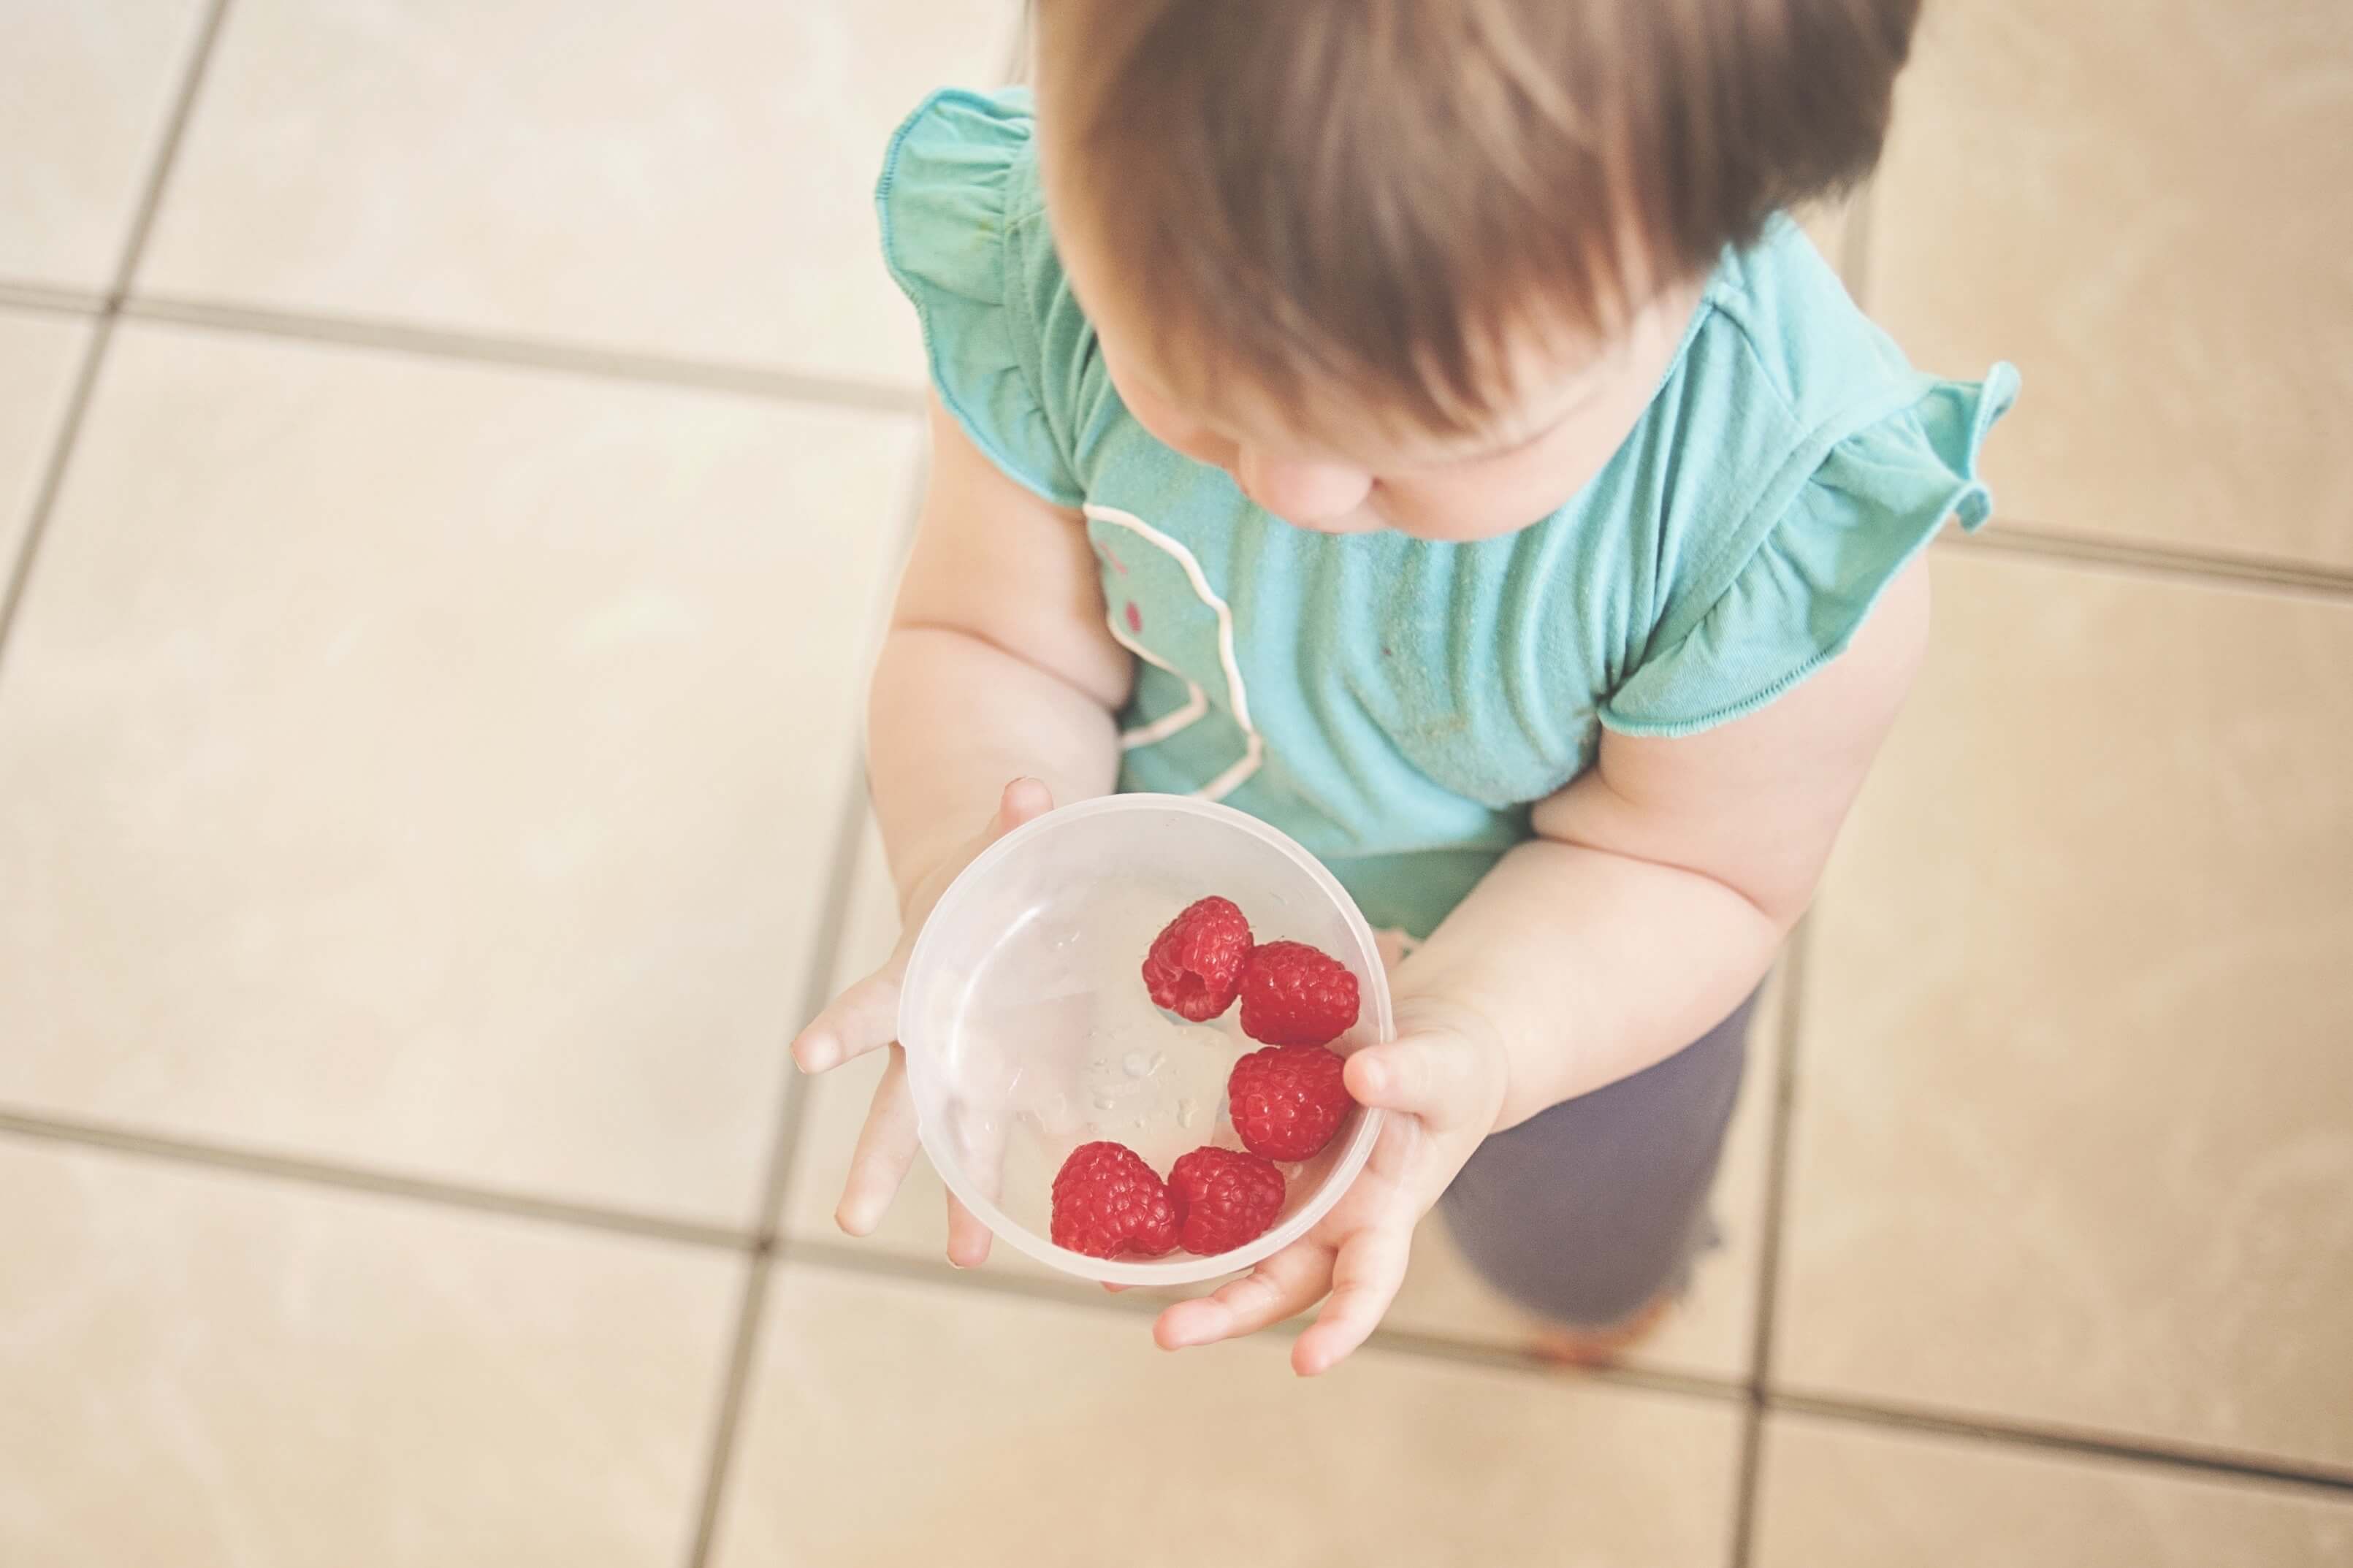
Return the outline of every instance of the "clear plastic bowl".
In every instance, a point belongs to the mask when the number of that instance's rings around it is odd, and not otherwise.
[[[1077,1277],[1132,1286],[1182,1286],[1246,1268],[1300,1237],[1328,1211],[1364,1166],[1377,1131],[1378,1112],[1358,1107],[1321,1154],[1285,1167],[1289,1197],[1275,1226],[1249,1245],[1216,1257],[1098,1259],[1056,1247],[1049,1237],[1050,1181],[1071,1149],[1098,1138],[1125,1142],[1165,1176],[1178,1155],[1208,1143],[1239,1148],[1224,1110],[1225,1083],[1234,1060],[1258,1045],[1240,1035],[1237,1006],[1209,1024],[1186,1024],[1152,1005],[1139,973],[1151,940],[1185,906],[1213,892],[1235,900],[1261,942],[1287,939],[1312,943],[1353,969],[1360,984],[1359,1022],[1335,1047],[1343,1050],[1392,1037],[1391,1004],[1374,934],[1346,892],[1314,857],[1281,832],[1228,807],[1170,795],[1122,794],[1058,809],[1011,832],[978,857],[945,891],[918,938],[904,978],[899,1027],[923,1147],[947,1186],[995,1235],[1035,1258]]]

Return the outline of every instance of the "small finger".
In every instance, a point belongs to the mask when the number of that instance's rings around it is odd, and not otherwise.
[[[868,1051],[891,1043],[896,1035],[902,967],[897,958],[840,993],[794,1039],[790,1053],[803,1073],[823,1072]]]
[[[952,1265],[960,1268],[976,1268],[987,1262],[993,1236],[987,1226],[968,1210],[954,1193],[946,1194],[948,1233],[946,1255]]]
[[[1388,1310],[1403,1282],[1409,1253],[1409,1232],[1377,1229],[1359,1232],[1343,1247],[1335,1263],[1331,1293],[1315,1322],[1295,1342],[1291,1357],[1294,1370],[1300,1376],[1319,1376],[1362,1345]]]
[[[1155,1322],[1155,1340],[1163,1349],[1173,1350],[1206,1344],[1247,1334],[1293,1315],[1312,1304],[1329,1284],[1330,1255],[1319,1247],[1302,1241],[1261,1262],[1249,1275],[1227,1284],[1210,1296],[1176,1303],[1164,1311]]]
[[[905,1087],[903,1052],[894,1045],[849,1163],[835,1219],[843,1231],[857,1237],[872,1234],[913,1163],[918,1142],[916,1121],[912,1098]]]

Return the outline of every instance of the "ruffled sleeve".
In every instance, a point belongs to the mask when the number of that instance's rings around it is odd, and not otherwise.
[[[1032,182],[1031,121],[1024,97],[1015,92],[991,96],[953,89],[934,94],[898,129],[889,146],[876,196],[885,263],[920,317],[933,379],[942,402],[981,451],[1016,481],[1056,505],[1077,506],[1082,500],[1040,399],[1039,338],[1023,311],[1014,252],[1018,228],[1043,221],[1026,194]]]
[[[1979,449],[1989,430],[2016,398],[2017,373],[2002,363],[1979,384],[1929,380],[1916,400],[1836,440],[1746,557],[1716,574],[1723,585],[1640,663],[1602,707],[1602,723],[1625,735],[1671,738],[1702,731],[1762,708],[1844,650],[1884,589],[1952,516],[1971,531],[1985,522],[1993,503],[1977,471]]]

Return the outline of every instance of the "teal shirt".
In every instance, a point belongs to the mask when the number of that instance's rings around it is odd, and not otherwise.
[[[2014,396],[2015,373],[2000,364],[1978,384],[1919,374],[1855,306],[1795,224],[1778,219],[1757,246],[1724,257],[1647,411],[1605,468],[1554,514],[1514,533],[1468,544],[1294,530],[1248,500],[1226,473],[1180,456],[1151,437],[1124,408],[1054,253],[1039,185],[1027,95],[947,91],[923,104],[892,141],[878,195],[886,260],[921,315],[938,395],[976,446],[1025,489],[1086,515],[1113,635],[1137,658],[1119,787],[1215,797],[1284,829],[1327,862],[1375,923],[1425,936],[1506,849],[1530,836],[1529,808],[1592,765],[1603,728],[1638,736],[1684,736],[1761,708],[1841,651],[1886,585],[1951,515],[1975,528],[1991,505],[1973,470],[1982,436]]]

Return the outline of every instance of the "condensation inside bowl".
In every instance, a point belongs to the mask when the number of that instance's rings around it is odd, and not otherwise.
[[[1128,1144],[1164,1175],[1179,1155],[1208,1143],[1237,1148],[1224,1105],[1225,1081],[1237,1058],[1256,1046],[1240,1034],[1236,1007],[1210,1024],[1188,1024],[1155,1007],[1145,990],[1139,965],[1155,934],[1187,903],[1215,891],[1240,903],[1260,940],[1304,940],[1364,968],[1347,916],[1305,871],[1250,837],[1190,816],[1127,812],[1046,823],[1022,851],[976,867],[944,900],[926,932],[901,1025],[911,1052],[911,1081],[932,1142],[944,1148],[969,1185],[1038,1238],[1049,1233],[1050,1180],[1071,1148],[1100,1138]],[[1291,1166],[1286,1216],[1312,1199],[1349,1139],[1347,1129],[1305,1166]]]

